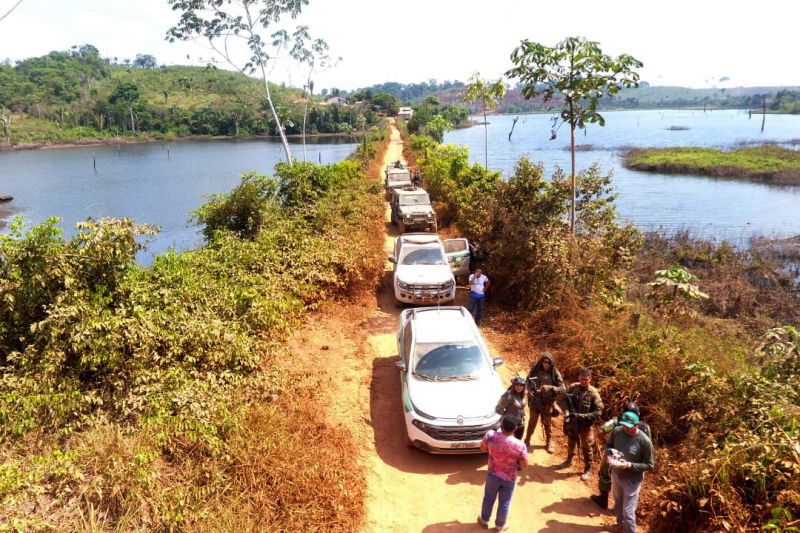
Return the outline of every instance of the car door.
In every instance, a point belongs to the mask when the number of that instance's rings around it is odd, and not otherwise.
[[[446,239],[443,243],[446,255],[450,268],[457,280],[466,280],[469,275],[469,268],[470,258],[468,240],[465,238],[456,238],[452,239]]]

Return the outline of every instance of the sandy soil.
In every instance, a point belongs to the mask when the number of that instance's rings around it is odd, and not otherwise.
[[[486,471],[486,455],[438,456],[407,448],[405,444],[399,375],[394,363],[397,358],[395,334],[399,309],[395,308],[391,288],[391,265],[387,262],[382,289],[361,301],[322,309],[312,322],[295,336],[291,344],[292,351],[329,375],[324,378],[334,385],[323,393],[322,403],[332,422],[348,427],[362,446],[360,450],[343,450],[343,457],[361,461],[367,473],[367,517],[364,530],[368,532],[444,532],[481,531],[476,522],[481,502]],[[587,497],[596,490],[596,479],[586,483],[579,481],[579,470],[557,471],[551,467],[563,460],[563,443],[553,456],[543,450],[541,430],[535,435],[535,444],[529,453],[530,465],[520,477],[512,500],[509,523],[513,531],[578,533],[609,531],[603,524],[611,521]],[[492,319],[482,327],[493,353],[503,356],[503,348],[514,345],[513,333],[492,326]],[[400,134],[394,128],[384,164],[403,158]],[[390,224],[387,210],[385,247],[389,255],[397,230]],[[526,369],[502,367],[505,375],[524,374]],[[466,304],[466,291],[461,288],[456,303]]]

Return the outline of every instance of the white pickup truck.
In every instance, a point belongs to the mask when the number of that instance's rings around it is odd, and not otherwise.
[[[452,302],[455,297],[455,275],[463,276],[462,270],[468,273],[469,255],[463,250],[467,244],[466,239],[448,239],[442,242],[437,235],[429,233],[404,233],[395,240],[393,254],[388,260],[394,264],[393,283],[396,302],[400,306],[407,304],[440,304]],[[448,253],[446,249],[454,250]]]

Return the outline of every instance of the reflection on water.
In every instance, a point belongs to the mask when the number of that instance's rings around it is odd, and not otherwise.
[[[285,159],[281,143],[253,140],[186,141],[168,143],[148,143],[0,153],[0,193],[15,196],[14,202],[0,205],[0,210],[12,209],[24,217],[28,225],[38,224],[50,216],[60,217],[66,235],[73,234],[76,223],[90,217],[130,217],[138,223],[158,225],[162,230],[149,245],[148,250],[139,257],[140,262],[150,262],[153,255],[170,249],[183,250],[199,246],[203,242],[197,227],[190,222],[191,212],[199,207],[210,194],[228,192],[238,183],[240,174],[254,170],[262,174],[272,174],[275,164]],[[321,137],[306,141],[307,160],[324,164],[344,160],[356,146],[347,138]],[[294,157],[301,162],[304,158],[303,146],[292,139]]]
[[[613,170],[613,184],[618,195],[617,207],[621,216],[644,229],[662,229],[668,231],[687,228],[695,235],[743,242],[755,234],[782,237],[800,234],[800,187],[778,187],[761,184],[713,178],[645,173],[628,170],[621,166],[620,154],[628,147],[698,146],[728,148],[738,145],[767,142],[789,143],[800,138],[800,115],[767,115],[765,131],[761,133],[761,116],[750,118],[746,111],[653,111],[605,112],[606,127],[591,125],[584,131],[576,131],[576,143],[588,147],[576,154],[578,171],[598,162],[603,171]],[[520,156],[527,155],[534,161],[543,161],[548,176],[557,165],[569,172],[570,159],[568,126],[561,126],[556,132],[556,139],[551,141],[552,115],[521,115],[509,142],[508,135],[515,116],[493,116],[489,118],[489,166],[509,176]],[[448,132],[444,142],[469,146],[471,162],[484,163],[484,130],[482,126]]]

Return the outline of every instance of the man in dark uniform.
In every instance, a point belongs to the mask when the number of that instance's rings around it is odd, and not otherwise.
[[[567,468],[571,466],[576,447],[580,444],[583,457],[584,467],[581,477],[582,481],[588,481],[591,477],[594,441],[593,424],[601,418],[603,409],[603,404],[597,389],[591,385],[591,371],[587,368],[582,368],[578,373],[579,381],[568,387],[562,406],[567,414],[564,423],[565,434],[568,438],[568,454],[566,460],[556,468]]]
[[[551,415],[554,409],[557,398],[565,392],[563,379],[556,366],[554,357],[548,352],[544,352],[540,358],[532,367],[527,377],[528,386],[530,417],[525,439],[525,444],[529,446],[539,418],[541,417],[546,439],[545,450],[549,453],[553,453],[551,421]]]

